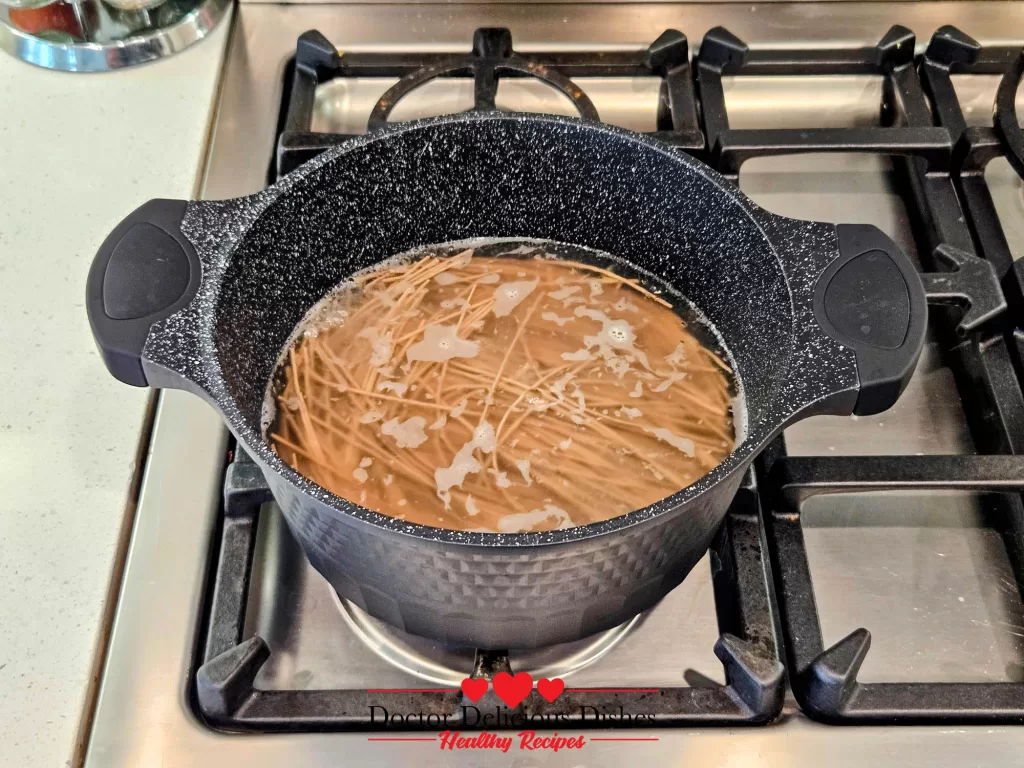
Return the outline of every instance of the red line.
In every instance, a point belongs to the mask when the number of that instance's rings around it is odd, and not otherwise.
[[[591,737],[589,741],[656,741],[660,739],[658,737],[640,738],[630,738],[600,737]]]
[[[565,693],[656,693],[663,689],[657,688],[566,688]],[[459,693],[459,688],[368,688],[366,693]]]
[[[380,737],[376,738],[372,737],[368,737],[368,741],[437,741],[436,737]]]

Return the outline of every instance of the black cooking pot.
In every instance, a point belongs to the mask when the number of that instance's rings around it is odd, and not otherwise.
[[[125,219],[102,244],[89,275],[87,305],[95,337],[110,372],[131,385],[188,389],[210,401],[262,469],[292,531],[314,566],[338,592],[372,615],[415,634],[482,648],[527,648],[576,639],[620,623],[654,604],[680,582],[705,553],[753,457],[788,424],[810,414],[871,414],[891,406],[910,377],[921,347],[927,318],[924,291],[912,263],[876,227],[795,221],[763,211],[707,166],[650,139],[604,125],[546,116],[478,112],[397,125],[329,150],[266,190],[247,198],[215,202],[150,201]],[[311,306],[351,274],[416,246],[481,237],[541,238],[609,252],[673,285],[711,319],[729,351],[741,382],[745,426],[732,455],[695,484],[641,510],[601,523],[542,533],[468,533],[414,525],[370,511],[318,487],[278,459],[261,437],[261,411],[274,364],[290,333]]]

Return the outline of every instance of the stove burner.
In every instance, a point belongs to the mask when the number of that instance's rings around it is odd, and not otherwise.
[[[1015,104],[1016,98],[1024,73],[1024,50],[1022,50],[1014,63],[1001,79],[995,102],[994,121],[995,128],[1007,149],[1007,159],[1018,173],[1024,178],[1024,132],[1020,125]]]
[[[353,631],[373,652],[393,666],[420,679],[441,685],[458,688],[462,681],[473,672],[476,653],[475,649],[446,646],[438,642],[405,633],[370,616],[354,604],[335,594],[335,601],[346,622]],[[636,616],[628,622],[605,632],[577,641],[535,650],[507,652],[512,671],[528,671],[534,679],[560,677],[564,678],[601,658],[614,647],[642,621],[642,616]]]
[[[510,30],[502,28],[483,28],[475,31],[473,41],[473,52],[467,56],[455,56],[445,61],[419,69],[403,77],[378,100],[368,120],[368,129],[373,130],[384,126],[398,101],[420,86],[440,77],[472,76],[474,80],[474,106],[471,111],[494,110],[498,86],[498,77],[502,74],[516,74],[534,77],[557,89],[571,101],[583,119],[599,121],[599,114],[588,96],[570,79],[545,65],[513,52]]]

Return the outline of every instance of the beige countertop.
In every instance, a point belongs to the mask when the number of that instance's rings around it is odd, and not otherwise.
[[[109,230],[139,204],[153,197],[192,198],[201,175],[230,17],[206,40],[170,59],[113,74],[79,75],[45,71],[0,53],[0,370],[4,371],[0,404],[0,763],[7,766],[53,768],[73,763],[106,629],[107,612],[117,593],[111,582],[130,528],[129,491],[150,392],[118,384],[107,372],[95,350],[84,309],[85,278],[94,253]]]

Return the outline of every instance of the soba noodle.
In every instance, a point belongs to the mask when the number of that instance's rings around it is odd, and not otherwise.
[[[295,469],[337,495],[392,517],[441,528],[511,532],[578,526],[615,517],[653,503],[693,483],[728,456],[734,445],[731,369],[694,332],[699,324],[678,314],[664,296],[603,266],[571,259],[538,256],[546,249],[508,243],[486,254],[441,249],[367,273],[328,296],[303,320],[274,380],[276,414],[267,436],[277,454]],[[676,310],[690,311],[677,299]]]

